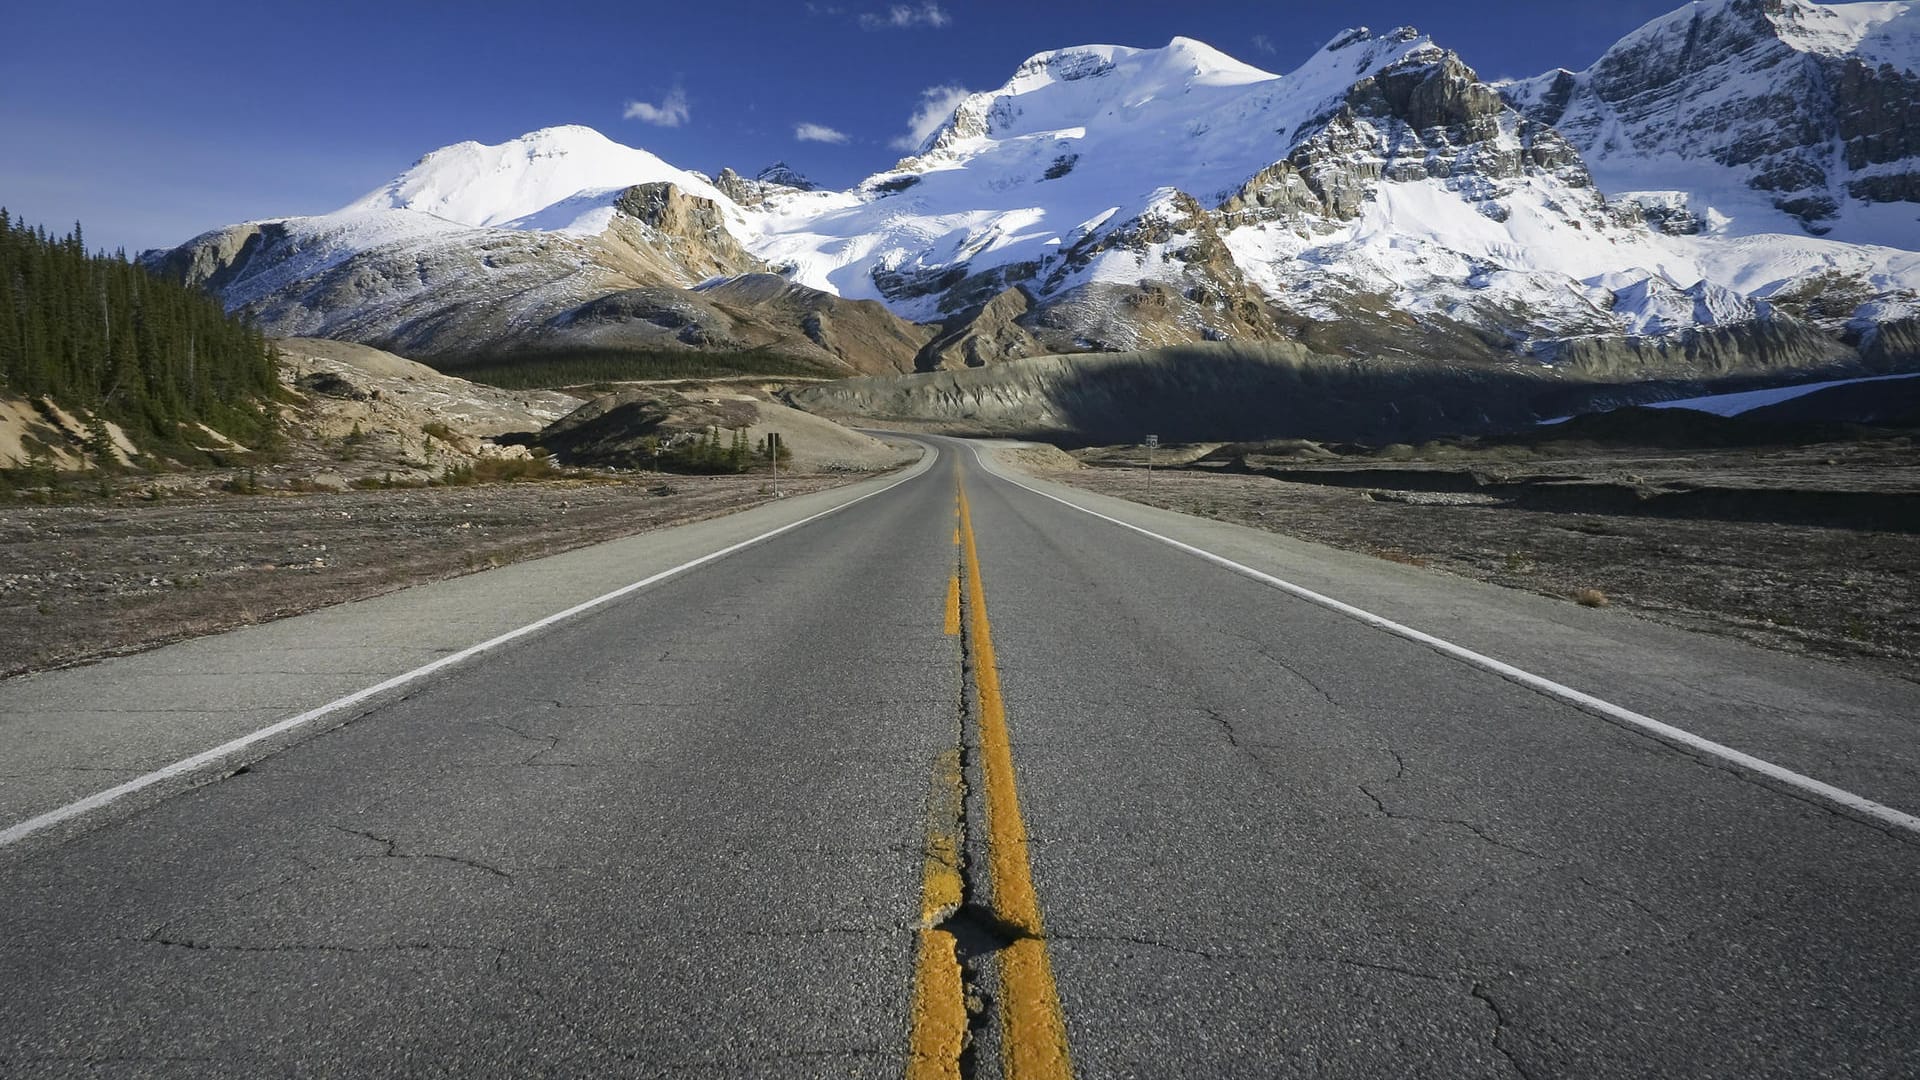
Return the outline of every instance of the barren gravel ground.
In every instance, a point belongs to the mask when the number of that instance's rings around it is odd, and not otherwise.
[[[671,494],[659,494],[661,477],[641,476],[621,481],[584,480],[334,493],[183,496],[150,501],[127,497],[63,505],[0,503],[0,675],[69,664],[262,621],[650,530],[733,512],[770,499],[764,477],[664,477]],[[839,486],[863,478],[850,475],[783,477],[782,489],[797,494]]]
[[[1842,659],[1920,681],[1920,535],[1802,525],[1533,511],[1448,494],[1384,492],[1283,481],[1260,476],[1167,470],[1148,475],[1135,468],[1090,468],[1050,473],[1049,477],[1112,496],[1263,529],[1444,572],[1569,599],[1580,589],[1598,589],[1611,604],[1663,622],[1738,637],[1764,646]]]

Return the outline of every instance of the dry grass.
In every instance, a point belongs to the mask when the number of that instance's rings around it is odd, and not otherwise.
[[[1376,557],[1391,562],[1414,567],[1426,567],[1431,563],[1428,558],[1397,549],[1389,548],[1374,548],[1370,553]]]
[[[1768,522],[1538,512],[1497,505],[1395,502],[1358,499],[1353,488],[1293,483],[1263,477],[1170,470],[1147,482],[1135,470],[1091,468],[1056,476],[1080,488],[1191,513],[1206,509],[1224,520],[1397,561],[1416,559],[1440,571],[1550,596],[1566,604],[1590,588],[1607,608],[1782,650],[1862,663],[1897,678],[1914,679],[1920,652],[1920,607],[1912,603],[1914,580],[1920,580],[1920,545],[1912,533]],[[1875,459],[1825,481],[1896,488],[1908,472]],[[1607,463],[1572,463],[1593,472]]]

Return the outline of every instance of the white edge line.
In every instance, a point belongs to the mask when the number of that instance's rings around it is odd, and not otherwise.
[[[927,465],[879,489],[810,516],[657,573],[347,695],[147,773],[13,825],[0,832],[0,849],[13,844],[32,834],[107,805],[123,797],[170,778],[190,773],[264,740],[351,707],[376,696],[674,576],[818,520],[886,492],[925,473],[938,458],[939,449],[929,446],[932,456],[925,459]]]
[[[1153,539],[1234,572],[1383,631],[1420,644],[1588,712],[1644,730],[1664,740],[1689,747],[1884,824],[1920,835],[1920,816],[1913,815],[1655,719],[1255,569],[1200,548],[1098,512],[1033,487],[987,465],[974,444],[975,458],[987,472],[1034,494]]]

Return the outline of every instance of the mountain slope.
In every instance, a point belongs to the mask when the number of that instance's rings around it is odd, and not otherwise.
[[[1676,10],[1625,37],[1585,72],[1561,70],[1502,88],[1529,116],[1560,128],[1581,151],[1604,186],[1623,192],[1677,193],[1668,222],[1678,230],[1742,234],[1799,229],[1844,240],[1920,247],[1920,114],[1920,16],[1909,3],[1814,4],[1798,0],[1708,0]]]
[[[969,96],[912,155],[846,191],[819,190],[784,166],[709,180],[579,127],[547,129],[494,147],[467,143],[432,153],[387,185],[331,215],[252,223],[208,234],[149,261],[213,291],[275,332],[346,337],[425,357],[564,348],[764,350],[843,374],[974,366],[1047,353],[1156,348],[1213,340],[1300,340],[1319,353],[1574,368],[1585,374],[1750,370],[1858,362],[1857,347],[1883,368],[1920,356],[1920,237],[1877,228],[1889,214],[1914,214],[1902,179],[1920,158],[1901,125],[1920,99],[1904,65],[1913,28],[1905,3],[1820,7],[1795,0],[1708,0],[1647,25],[1588,70],[1495,87],[1456,54],[1414,30],[1344,32],[1290,74],[1268,73],[1185,37],[1153,50],[1101,44],[1036,53],[995,90]],[[1841,242],[1891,236],[1901,247]],[[1815,196],[1838,191],[1830,215]]]

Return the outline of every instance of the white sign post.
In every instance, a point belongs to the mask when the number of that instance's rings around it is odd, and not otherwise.
[[[1154,450],[1159,444],[1159,437],[1155,434],[1148,434],[1145,443],[1147,450],[1147,474],[1150,482],[1153,464]]]

